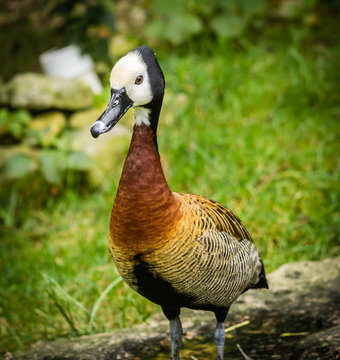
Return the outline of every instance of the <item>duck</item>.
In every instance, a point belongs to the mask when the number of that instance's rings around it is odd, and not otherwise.
[[[111,212],[109,227],[109,251],[120,275],[131,288],[152,302],[159,305],[170,324],[170,360],[179,360],[183,331],[180,319],[181,308],[210,311],[214,313],[216,320],[214,335],[218,360],[223,360],[225,337],[224,323],[230,307],[241,294],[250,289],[268,288],[263,261],[248,231],[239,218],[225,206],[204,196],[174,192],[170,189],[163,171],[157,144],[157,128],[164,95],[165,83],[164,75],[153,50],[145,45],[132,50],[118,60],[113,67],[110,76],[111,95],[107,108],[94,123],[90,130],[94,138],[111,130],[130,108],[134,109],[135,121],[129,149],[125,161]]]

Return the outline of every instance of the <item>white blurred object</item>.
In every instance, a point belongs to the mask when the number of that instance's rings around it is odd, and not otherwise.
[[[67,79],[72,79],[77,78],[89,85],[93,92],[93,93],[97,94],[102,91],[102,85],[97,75],[93,69],[94,64],[90,56],[81,54],[80,48],[74,45],[70,45],[60,49],[52,49],[40,55],[39,59],[42,67],[45,73],[50,76]]]

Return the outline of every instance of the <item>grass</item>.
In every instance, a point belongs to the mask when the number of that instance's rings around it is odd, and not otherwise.
[[[158,133],[161,156],[170,185],[174,191],[196,193],[207,196],[228,206],[244,221],[262,255],[268,272],[289,261],[312,260],[340,254],[339,231],[339,101],[339,72],[335,65],[339,47],[325,46],[322,41],[298,29],[284,35],[281,28],[258,41],[243,39],[237,49],[229,44],[212,45],[201,43],[200,56],[190,49],[183,54],[160,53],[159,59],[167,79],[167,94]],[[60,195],[54,195],[53,189],[46,187],[34,188],[33,183],[7,189],[6,200],[2,208],[2,227],[0,261],[0,352],[22,348],[37,340],[104,331],[120,327],[128,327],[147,318],[160,309],[133,292],[120,280],[107,251],[108,224],[110,211],[121,169],[117,167],[100,189],[90,192],[66,187]]]

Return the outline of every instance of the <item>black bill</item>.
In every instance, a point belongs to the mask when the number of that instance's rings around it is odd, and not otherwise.
[[[92,126],[90,131],[93,137],[96,138],[101,134],[107,132],[113,128],[120,119],[133,104],[131,100],[127,94],[125,88],[119,90],[113,89],[111,91],[111,98],[107,107],[107,108],[98,119]]]

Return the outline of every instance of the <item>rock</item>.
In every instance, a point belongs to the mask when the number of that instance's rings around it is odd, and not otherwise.
[[[7,85],[8,103],[14,108],[24,108],[36,110],[56,109],[76,111],[91,106],[93,101],[93,95],[89,86],[78,80],[69,80],[49,77],[43,74],[29,73],[25,73],[14,76]]]
[[[340,359],[340,257],[314,262],[304,262],[285,265],[269,275],[270,290],[251,290],[241,296],[232,307],[226,321],[226,344],[225,353],[226,359],[243,359],[237,347],[238,343],[245,353],[255,360],[283,359],[287,360],[328,359]],[[145,324],[114,332],[48,342],[39,342],[26,352],[18,352],[14,354],[5,354],[13,359],[59,359],[99,359],[150,359],[159,360],[169,358],[168,322],[162,315],[158,314]],[[184,341],[181,359],[209,359],[215,357],[215,348],[213,337],[215,322],[213,314],[209,312],[192,311],[184,309],[182,316],[184,332]]]
[[[85,128],[90,129],[90,128],[95,121],[96,121],[106,108],[106,106],[104,106],[100,108],[93,108],[73,113],[70,117],[69,120],[69,124],[71,128],[77,129],[81,129]]]
[[[297,344],[297,348],[301,353],[300,359],[321,359],[322,350],[325,350],[325,354],[322,354],[324,359],[340,359],[340,324],[322,331],[318,331],[310,335],[303,337]],[[329,352],[330,347],[333,351]],[[326,356],[328,355],[332,355],[332,357]]]
[[[111,131],[101,136],[99,141],[91,136],[90,131],[90,126],[83,127],[82,129],[74,130],[65,132],[62,137],[58,140],[58,149],[65,150],[80,151],[85,153],[92,161],[94,165],[88,170],[87,175],[90,183],[94,186],[98,186],[106,182],[113,172],[116,173],[123,162],[130,142],[131,132],[125,125],[117,124]],[[97,119],[93,118],[91,124]]]
[[[62,131],[67,125],[66,118],[64,114],[60,112],[50,112],[34,117],[28,126],[26,142],[33,144],[39,144],[45,147],[55,144],[56,138]]]
[[[98,108],[93,108],[81,111],[76,112],[70,116],[69,121],[70,128],[79,129],[85,128],[89,129],[93,124],[106,109],[106,105]],[[132,110],[129,110],[119,122],[119,127],[126,124],[128,126],[132,128],[135,122],[134,113]],[[120,130],[115,132],[117,133],[121,132]]]
[[[94,165],[88,173],[88,178],[91,184],[95,186],[98,186],[106,183],[107,179],[112,177],[114,173],[120,172],[130,143],[131,131],[123,125],[117,124],[114,129],[102,137],[101,141],[97,141],[91,137],[91,141],[87,141],[85,152],[93,161]]]
[[[61,147],[70,147],[74,151],[83,151],[92,160],[94,164],[88,172],[88,179],[93,186],[98,186],[105,182],[112,172],[117,173],[117,169],[120,169],[126,155],[130,141],[132,124],[135,122],[133,111],[128,111],[120,121],[111,131],[101,136],[100,141],[93,139],[90,133],[90,128],[105,109],[105,107],[91,109],[78,112],[74,114],[70,117],[70,127],[76,130],[67,133],[63,139],[64,143]]]

